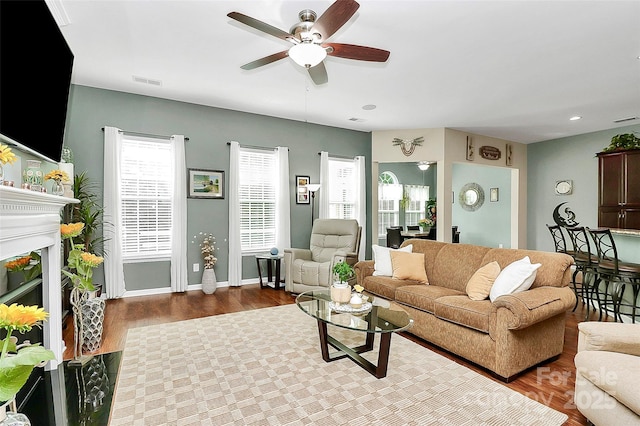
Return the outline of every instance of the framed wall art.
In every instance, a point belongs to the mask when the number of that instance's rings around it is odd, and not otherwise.
[[[188,169],[188,198],[220,199],[224,199],[224,171],[220,170],[196,169]]]
[[[307,186],[310,182],[310,176],[296,175],[296,204],[310,204],[310,193]]]

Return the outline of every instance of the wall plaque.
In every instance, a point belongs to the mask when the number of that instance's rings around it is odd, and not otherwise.
[[[501,152],[498,148],[491,146],[481,146],[479,149],[479,153],[482,158],[490,160],[497,160],[501,158]]]

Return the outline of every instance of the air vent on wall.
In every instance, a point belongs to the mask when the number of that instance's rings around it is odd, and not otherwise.
[[[614,120],[614,123],[621,123],[636,120],[639,118],[637,117],[633,116],[635,117],[630,117]]]
[[[134,75],[133,77],[133,81],[140,83],[152,85],[160,87],[162,86],[162,82],[163,81],[150,79]]]

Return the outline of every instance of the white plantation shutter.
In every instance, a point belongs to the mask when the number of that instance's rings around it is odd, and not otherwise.
[[[239,186],[240,216],[240,230],[241,248],[243,252],[260,251],[268,250],[276,245],[276,186],[277,182],[276,151],[256,150],[245,148],[240,148],[239,157]]]
[[[355,216],[355,205],[357,190],[356,190],[358,183],[355,178],[355,169],[354,160],[329,158],[329,169],[330,183],[329,188],[329,218],[346,219],[357,219]]]
[[[173,170],[170,144],[165,141],[124,135],[122,143],[121,182],[122,222],[122,255],[124,260],[169,258],[171,254],[172,202],[173,184],[171,179]]]
[[[426,203],[429,198],[429,186],[415,185],[404,185],[404,193],[409,197],[409,201],[405,209],[405,225],[418,225],[419,220],[426,217]]]

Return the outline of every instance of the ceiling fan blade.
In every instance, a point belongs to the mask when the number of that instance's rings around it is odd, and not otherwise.
[[[375,62],[386,62],[391,52],[384,50],[365,46],[337,43],[326,43],[322,45],[329,48],[327,54],[333,56],[350,59]]]
[[[359,9],[359,4],[353,0],[337,0],[317,19],[312,28],[314,32],[316,31],[320,33],[322,40],[326,40],[330,37],[346,23],[355,13]]]
[[[244,24],[263,32],[283,40],[292,42],[293,36],[289,33],[261,21],[238,12],[229,12],[227,16]]]
[[[249,70],[254,69],[258,67],[263,66],[276,61],[284,58],[288,56],[288,50],[284,50],[286,51],[279,52],[259,59],[246,64],[241,66],[242,69]]]
[[[323,62],[321,62],[315,66],[307,69],[311,78],[316,85],[326,84],[328,81],[328,77],[327,73],[326,68]]]

